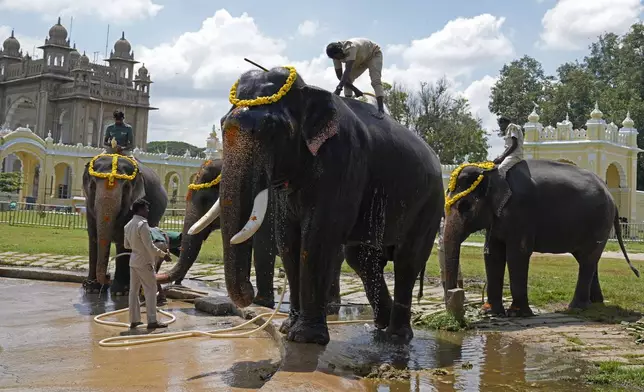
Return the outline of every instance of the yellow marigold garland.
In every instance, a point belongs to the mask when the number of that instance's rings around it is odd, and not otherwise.
[[[197,190],[210,188],[219,184],[221,180],[221,173],[215,179],[207,183],[195,184],[197,183],[192,183],[188,185],[188,191],[186,195],[186,201],[190,201],[192,197],[192,191]],[[201,166],[195,177],[200,178],[204,169],[213,162],[211,160],[206,160]]]
[[[229,98],[230,103],[236,106],[257,106],[275,103],[285,96],[291,88],[295,81],[297,76],[297,72],[293,66],[285,66],[284,68],[288,69],[290,73],[285,83],[278,92],[270,96],[260,97],[253,99],[241,100],[236,97],[239,80],[236,81],[231,88]]]
[[[459,166],[451,173],[445,200],[445,210],[448,215],[450,211],[450,207],[460,199],[466,196],[476,189],[478,185],[482,182],[484,175],[482,174],[478,176],[478,177],[469,188],[451,197],[450,193],[454,191],[456,187],[456,182],[459,175],[464,168],[470,166],[479,168],[485,171],[489,171],[495,167],[495,163],[487,161],[488,162],[476,163],[464,163]]]
[[[99,154],[93,157],[89,164],[88,169],[90,175],[99,178],[108,179],[106,186],[109,189],[113,188],[115,184],[115,179],[121,179],[130,181],[134,180],[139,170],[138,167],[138,163],[133,159],[127,156],[119,154],[112,154],[102,153],[104,154]],[[94,162],[101,157],[112,157],[112,165],[110,173],[99,173],[94,170]],[[118,158],[123,158],[131,163],[134,169],[133,173],[131,175],[118,173]]]

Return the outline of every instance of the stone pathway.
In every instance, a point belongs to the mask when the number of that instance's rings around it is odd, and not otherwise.
[[[533,318],[523,319],[485,319],[475,323],[476,327],[481,330],[501,331],[517,338],[525,344],[548,348],[557,353],[568,355],[579,355],[591,361],[600,361],[613,360],[637,366],[644,366],[644,345],[636,344],[636,340],[644,341],[644,324],[632,324],[627,326],[616,324],[611,325],[591,322],[560,313],[543,313],[538,309],[533,309],[537,315]],[[66,256],[46,254],[31,255],[17,252],[0,252],[0,265],[24,267],[38,267],[56,270],[81,272],[87,270],[87,258],[83,256]],[[361,281],[355,274],[346,273],[341,276],[341,295],[343,304],[368,305]],[[415,316],[426,314],[443,308],[442,299],[442,288],[438,285],[425,284],[424,295],[420,303],[413,302],[412,311]],[[223,265],[195,263],[186,278],[224,286],[224,276]],[[481,291],[466,293],[466,301],[474,303],[481,300]],[[276,269],[274,286],[278,288],[282,286],[283,273]],[[387,285],[393,293],[393,274],[387,274]],[[175,263],[164,263],[160,272],[168,272]],[[644,260],[644,254],[633,254],[635,260]],[[419,284],[415,284],[414,299],[418,294]],[[250,280],[256,286],[254,272]],[[465,246],[483,246],[480,244],[472,243]],[[109,271],[113,273],[113,262]]]

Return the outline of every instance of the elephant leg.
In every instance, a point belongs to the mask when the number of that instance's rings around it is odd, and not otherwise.
[[[281,221],[275,231],[278,249],[288,281],[290,302],[288,318],[282,323],[279,330],[284,334],[288,334],[291,328],[295,325],[299,318],[300,314],[300,272],[299,257],[301,240],[301,236],[299,226],[295,224],[288,224]]]
[[[258,305],[272,308],[275,306],[274,293],[274,282],[275,246],[271,237],[272,226],[267,221],[266,224],[261,226],[259,230],[253,238],[253,258],[256,276],[256,282],[257,294],[252,302]]]
[[[506,266],[506,248],[504,243],[489,236],[485,246],[484,257],[487,281],[487,294],[488,298],[483,307],[483,313],[498,316],[506,314],[504,309],[502,296],[505,270]]]
[[[520,242],[525,244],[526,240],[511,243],[506,250],[507,262],[510,280],[510,288],[513,301],[506,314],[511,317],[528,317],[534,315],[529,305],[528,294],[528,274],[530,257],[532,247],[525,248],[517,246]]]
[[[349,245],[345,247],[347,262],[351,268],[355,271],[362,280],[368,300],[374,312],[374,323],[377,329],[384,329],[388,327],[391,317],[391,311],[393,303],[387,287],[383,272],[385,266],[387,261],[380,249],[363,245]]]
[[[130,274],[129,263],[130,255],[124,255],[116,258],[115,265],[115,277],[111,287],[111,292],[115,295],[128,295],[129,291]],[[130,251],[124,247],[122,241],[116,241],[116,253],[119,254],[126,252]]]
[[[327,296],[333,273],[331,262],[341,249],[342,245],[340,241],[334,241],[324,242],[320,240],[322,233],[332,233],[333,229],[325,226],[329,223],[320,219],[314,219],[311,226],[302,230],[302,244],[300,254],[299,273],[300,284],[299,291],[301,312],[295,325],[291,326],[287,338],[288,340],[300,343],[313,343],[321,345],[327,345],[330,339],[328,328],[326,321]],[[315,230],[311,227],[319,228],[321,230]]]
[[[98,293],[101,289],[101,284],[97,282],[96,269],[98,257],[96,220],[89,215],[87,215],[87,223],[89,259],[89,266],[88,276],[83,285],[84,290],[89,293]]]
[[[332,315],[339,314],[340,304],[341,306],[340,287],[340,280],[342,264],[344,261],[344,250],[342,249],[338,254],[332,261],[333,274],[331,284],[329,287],[329,291],[327,295],[328,300],[327,307],[327,315]]]
[[[593,277],[592,283],[591,284],[590,299],[591,303],[603,303],[604,299],[602,291],[600,285],[598,277],[598,267]]]
[[[579,267],[577,284],[573,298],[569,306],[570,309],[585,309],[589,307],[591,303],[591,291],[595,277],[597,276],[597,289],[599,289],[598,274],[598,263],[603,250],[603,246],[596,248],[589,252],[576,252],[572,254],[577,260]],[[599,292],[601,295],[601,290]]]

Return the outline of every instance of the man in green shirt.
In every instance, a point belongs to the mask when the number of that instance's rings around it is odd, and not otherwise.
[[[120,111],[116,110],[113,115],[115,123],[107,127],[104,140],[104,146],[107,148],[108,152],[115,153],[119,153],[125,155],[130,155],[129,153],[133,146],[133,131],[131,126],[124,122],[124,113]],[[116,143],[116,147],[113,147],[112,139],[114,139]]]

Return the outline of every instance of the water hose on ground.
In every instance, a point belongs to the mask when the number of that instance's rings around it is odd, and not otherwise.
[[[168,341],[191,337],[226,338],[238,338],[250,336],[265,329],[274,317],[288,317],[287,313],[279,312],[279,309],[283,302],[284,296],[286,292],[287,278],[284,277],[280,298],[273,312],[262,313],[243,323],[233,327],[208,331],[191,330],[156,334],[152,338],[148,335],[120,336],[107,338],[99,341],[99,345],[103,347],[123,347]],[[94,317],[94,322],[104,325],[129,328],[130,324],[121,322],[101,320],[106,317],[128,312],[130,308],[126,308],[115,311],[107,312]],[[252,330],[239,333],[228,333],[242,328],[265,316],[270,316],[262,325]],[[373,320],[364,320],[346,320],[328,321],[327,324],[332,325],[339,325],[372,323]],[[170,318],[168,324],[172,323],[176,321],[176,317],[172,314],[161,309],[156,310],[161,314]],[[206,297],[207,292],[186,288],[186,292],[193,292]],[[440,309],[429,313],[432,315],[445,311],[445,309]],[[128,252],[114,256],[114,258],[130,253]],[[144,328],[148,324],[144,324],[138,327]]]

